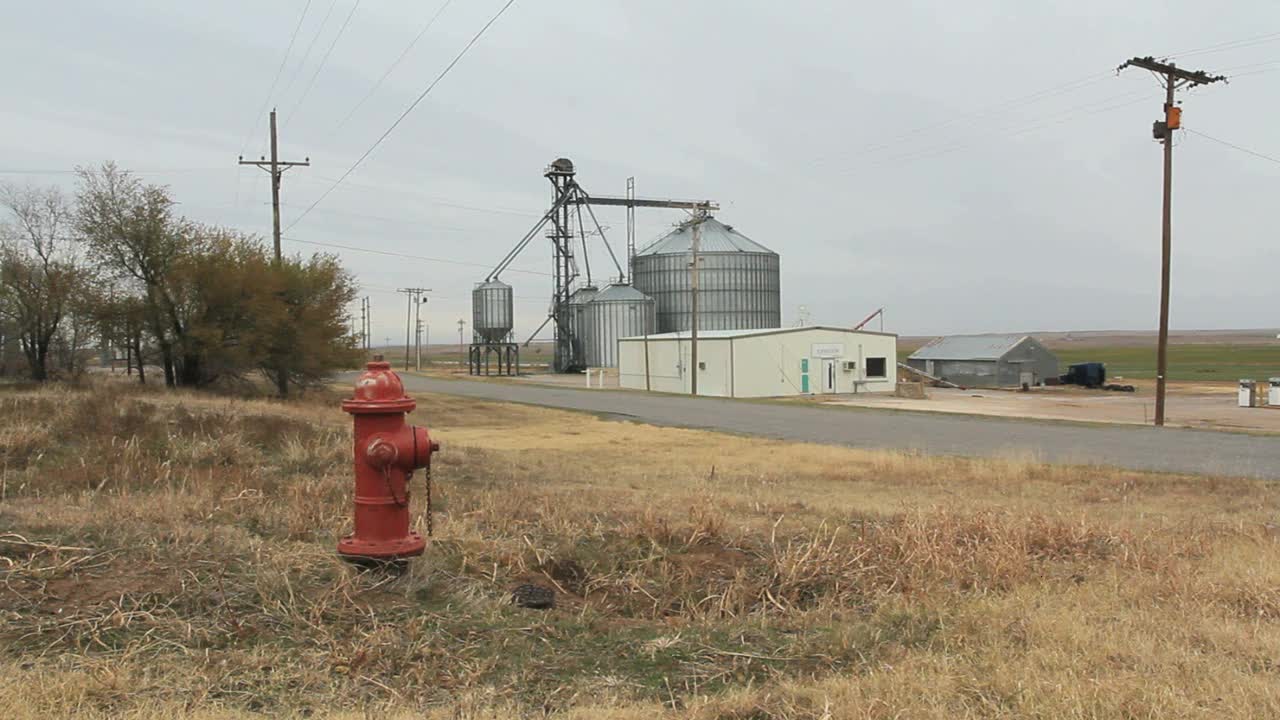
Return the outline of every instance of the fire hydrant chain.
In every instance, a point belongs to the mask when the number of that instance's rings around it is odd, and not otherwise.
[[[432,469],[429,462],[425,469],[426,518],[428,538],[433,536],[433,506],[432,483]]]
[[[391,470],[389,466],[383,466],[382,470],[388,493],[392,498],[397,506],[402,507],[407,506],[408,502],[406,497],[397,494],[391,478]],[[407,487],[406,488],[407,495]]]

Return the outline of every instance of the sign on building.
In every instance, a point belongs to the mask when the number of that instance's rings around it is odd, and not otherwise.
[[[811,346],[811,357],[818,358],[836,358],[843,357],[845,353],[845,345],[842,343],[813,343]]]

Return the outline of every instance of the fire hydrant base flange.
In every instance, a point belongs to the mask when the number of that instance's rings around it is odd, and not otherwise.
[[[344,537],[338,544],[338,553],[345,558],[364,558],[392,560],[422,555],[425,550],[426,541],[419,533],[411,531],[406,537],[398,540],[384,541],[370,541],[357,539],[353,536]]]

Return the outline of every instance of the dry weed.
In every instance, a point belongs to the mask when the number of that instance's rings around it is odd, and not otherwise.
[[[335,559],[331,549],[349,519],[349,421],[328,395],[291,403],[161,392],[103,383],[88,389],[9,387],[0,397],[0,699],[16,718],[67,716],[114,718],[297,716],[650,718],[1265,717],[1280,713],[1274,648],[1280,645],[1280,544],[1274,527],[1277,489],[1261,482],[1044,466],[1024,455],[977,461],[810,446],[609,422],[583,415],[438,397],[420,398],[420,413],[445,445],[437,463],[437,538],[404,576],[359,572]],[[538,614],[513,608],[506,593],[520,581],[557,588],[557,609]]]

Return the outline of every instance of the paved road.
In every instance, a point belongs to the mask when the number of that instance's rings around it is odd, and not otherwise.
[[[970,456],[1027,453],[1051,463],[1107,465],[1133,469],[1280,479],[1280,437],[1168,428],[1162,429],[1134,426],[1089,426],[1026,420],[856,409],[841,409],[600,390],[573,389],[536,385],[439,379],[405,375],[401,376],[408,390],[554,407],[610,415],[651,424],[706,429],[765,437],[876,449],[912,449],[931,454]]]

